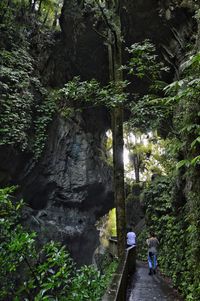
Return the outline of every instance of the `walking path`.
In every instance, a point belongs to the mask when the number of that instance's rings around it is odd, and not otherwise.
[[[130,283],[127,294],[127,301],[180,301],[183,300],[179,298],[175,293],[167,284],[158,274],[152,276],[148,275],[148,269],[147,265],[141,262],[137,262],[136,272],[134,273],[133,277],[130,281]]]

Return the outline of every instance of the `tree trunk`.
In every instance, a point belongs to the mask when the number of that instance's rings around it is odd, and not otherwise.
[[[35,12],[35,8],[37,0],[34,0],[34,2],[32,4],[31,12]]]
[[[114,182],[115,203],[116,209],[116,223],[117,227],[118,247],[118,253],[119,259],[125,255],[125,236],[126,232],[125,213],[124,178],[124,173],[123,150],[123,108],[118,107],[113,109],[112,116],[112,123],[113,145],[113,156]]]
[[[113,146],[113,158],[114,180],[113,178],[114,186],[116,212],[117,236],[118,238],[118,254],[119,258],[124,257],[125,253],[125,235],[126,231],[125,212],[124,179],[124,173],[123,150],[123,107],[116,107],[111,114],[112,118],[112,124]],[[116,89],[120,90],[119,82],[123,80],[123,75],[122,70],[118,70],[121,66],[121,47],[122,49],[121,40],[121,27],[120,12],[118,0],[113,0],[112,4],[112,8],[115,12],[114,18],[115,18],[114,22],[118,30],[116,31],[109,30],[109,36],[110,42],[108,47],[109,65],[109,70],[110,80],[116,84]]]
[[[54,28],[56,28],[57,24],[58,16],[58,12],[59,11],[55,10],[53,23],[52,26]]]
[[[32,5],[32,0],[29,0],[29,11],[31,11]]]
[[[49,16],[49,14],[50,10],[48,10],[45,17],[43,21],[43,25],[45,25]]]
[[[38,12],[37,12],[39,16],[41,13],[41,9],[43,0],[40,0],[38,8]]]
[[[133,161],[135,176],[136,183],[139,183],[140,181],[140,159],[138,154],[135,154],[133,157]]]

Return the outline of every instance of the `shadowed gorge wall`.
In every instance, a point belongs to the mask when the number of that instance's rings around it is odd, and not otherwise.
[[[102,145],[104,138],[104,134],[101,129],[88,132],[86,122],[78,113],[72,120],[56,117],[49,130],[48,141],[43,155],[36,165],[32,159],[27,160],[24,168],[18,175],[19,169],[13,170],[13,184],[19,184],[22,188],[21,195],[31,208],[27,209],[24,215],[24,221],[40,234],[40,240],[45,241],[52,239],[61,241],[67,245],[73,256],[79,264],[91,263],[92,257],[94,250],[98,244],[98,233],[95,227],[95,223],[98,218],[106,213],[109,209],[113,207],[113,195],[111,181],[111,171],[101,157]],[[94,122],[94,117],[97,125],[98,114],[90,117],[90,122]],[[99,117],[103,119],[101,113]]]
[[[93,21],[90,15],[84,13],[82,2],[75,0],[65,0],[60,20],[62,34],[61,43],[62,51],[59,47],[50,61],[45,72],[49,78],[49,82],[53,83],[58,86],[75,76],[80,75],[83,80],[94,78],[105,84],[108,80],[108,69],[107,48],[102,37],[97,34],[93,28]],[[163,58],[172,69],[171,78],[179,67],[180,61],[184,58],[185,46],[191,38],[191,34],[194,23],[191,12],[185,8],[181,8],[173,3],[173,1],[161,1],[153,0],[143,1],[139,0],[135,1],[125,0],[121,9],[122,29],[124,39],[123,45],[124,49],[134,43],[147,39],[151,39],[156,46]],[[53,75],[59,74],[59,84]],[[127,55],[124,51],[124,63],[128,59]],[[60,68],[59,72],[56,68]],[[140,91],[143,90],[143,86]]]

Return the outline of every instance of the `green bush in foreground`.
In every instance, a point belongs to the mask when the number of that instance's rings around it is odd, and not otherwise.
[[[200,301],[200,267],[198,257],[199,259],[199,231],[197,226],[192,219],[193,217],[189,211],[189,205],[196,203],[196,213],[199,217],[198,205],[199,207],[199,196],[193,194],[185,205],[181,203],[181,204],[174,206],[176,192],[173,188],[175,179],[163,176],[156,179],[144,190],[144,195],[146,210],[146,220],[147,228],[138,236],[138,244],[140,248],[140,259],[145,259],[145,252],[147,255],[146,239],[149,231],[153,230],[156,234],[160,243],[159,245],[158,260],[159,269],[167,276],[171,278],[173,285],[178,288],[187,301]]]
[[[100,300],[116,266],[116,263],[112,263],[107,269],[103,276],[94,266],[83,266],[79,271],[75,266],[66,248],[58,243],[52,241],[46,244],[39,250],[36,243],[36,232],[29,233],[20,225],[21,212],[24,205],[22,201],[18,202],[13,202],[10,195],[13,193],[14,188],[7,188],[5,189],[0,189],[0,268],[0,300],[12,300],[16,301],[27,300],[32,300],[36,301],[43,300],[61,300],[74,301],[89,300],[93,301]]]

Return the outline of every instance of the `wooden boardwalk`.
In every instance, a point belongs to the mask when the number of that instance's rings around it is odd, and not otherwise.
[[[177,296],[177,295],[162,278],[162,277],[157,274],[152,276],[148,275],[148,268],[146,264],[139,262],[137,262],[137,266],[136,271],[133,276],[130,282],[127,293],[127,301],[180,301],[184,300]]]

